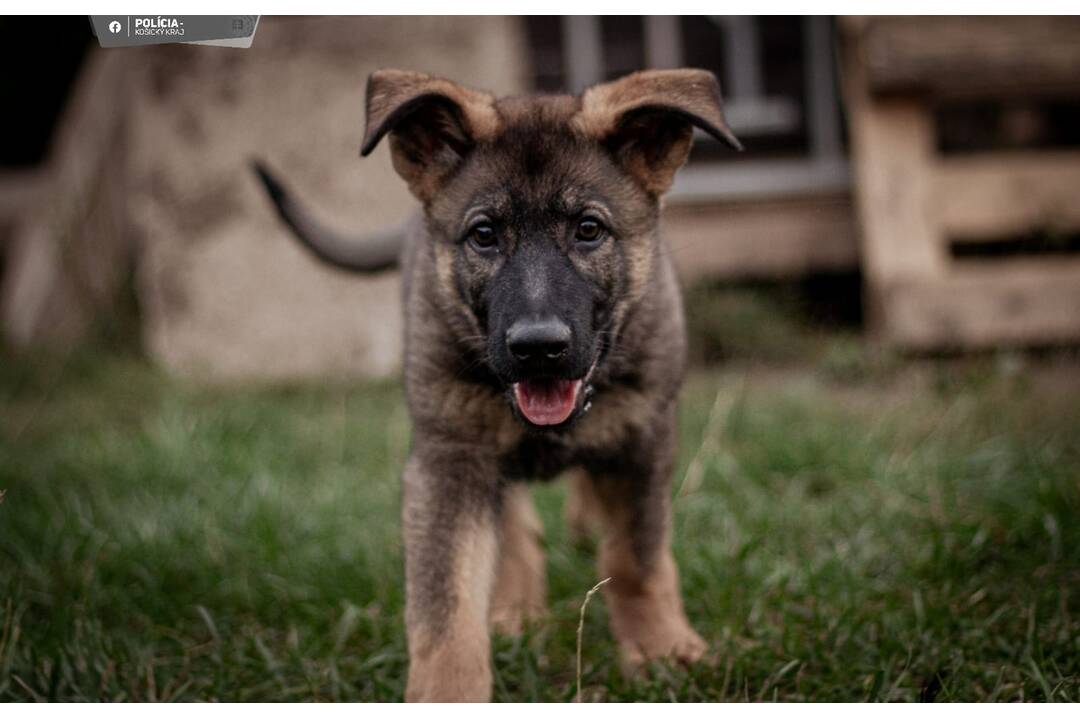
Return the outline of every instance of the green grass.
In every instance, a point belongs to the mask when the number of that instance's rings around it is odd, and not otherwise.
[[[814,368],[696,373],[684,392],[680,465],[675,482],[676,548],[688,614],[713,648],[714,663],[689,670],[657,667],[650,678],[627,682],[620,675],[602,601],[590,604],[585,628],[583,682],[587,700],[1080,700],[1080,370],[986,360],[854,373],[843,354]],[[0,660],[0,700],[400,700],[405,674],[398,475],[408,448],[409,426],[396,383],[207,388],[172,380],[137,359],[91,356],[32,364],[5,356],[0,366]],[[590,551],[569,544],[560,521],[563,487],[554,483],[534,490],[547,531],[551,617],[522,640],[495,640],[496,699],[570,701],[575,687],[575,633],[581,600],[596,580]]]

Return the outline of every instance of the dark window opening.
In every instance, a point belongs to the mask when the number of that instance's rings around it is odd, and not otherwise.
[[[1080,232],[1054,232],[1042,230],[1008,237],[989,239],[962,238],[953,239],[949,244],[950,256],[956,261],[1005,261],[1021,257],[1054,257],[1080,254]]]
[[[564,65],[562,30],[562,18],[558,16],[530,16],[525,19],[526,34],[530,52],[533,89],[540,92],[564,92],[567,80]]]
[[[0,96],[5,99],[4,133],[0,137],[0,166],[12,168],[34,166],[46,158],[57,123],[64,108],[81,65],[93,39],[88,19],[84,17],[30,17],[0,17],[0,67],[6,69],[0,75]]]
[[[1004,100],[971,100],[943,102],[935,110],[938,148],[944,154],[958,154],[1007,150],[1042,150],[1080,147],[1080,99],[1025,99],[1016,98]]]
[[[736,128],[736,132],[746,147],[747,153],[734,154],[720,142],[700,142],[695,144],[690,162],[735,162],[805,155],[808,151],[804,86],[805,63],[803,23],[800,17],[756,17],[761,102],[770,99],[784,99],[800,109],[798,123],[787,131],[764,130],[758,131],[748,128]],[[680,18],[680,27],[683,43],[684,66],[710,70],[719,77],[725,102],[729,104],[740,100],[734,94],[733,69],[727,66],[724,30],[718,21],[705,16],[688,16]]]
[[[641,16],[605,16],[600,19],[600,25],[603,53],[604,80],[611,80],[646,67],[644,25]]]

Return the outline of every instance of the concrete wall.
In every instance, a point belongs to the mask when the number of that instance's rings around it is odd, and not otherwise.
[[[269,161],[326,220],[347,229],[376,229],[403,219],[416,205],[394,172],[385,146],[362,162],[357,155],[363,127],[363,90],[367,74],[382,66],[430,71],[499,92],[521,91],[525,64],[517,20],[498,18],[267,19],[260,24],[253,49],[233,52],[191,47],[160,48],[144,72],[133,120],[132,215],[142,239],[140,278],[149,347],[162,362],[179,372],[228,377],[284,377],[326,375],[388,375],[397,369],[400,359],[401,323],[397,274],[364,280],[319,266],[287,236],[245,165],[255,154]]]

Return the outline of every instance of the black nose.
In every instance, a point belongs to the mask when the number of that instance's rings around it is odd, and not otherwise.
[[[571,330],[568,325],[556,318],[546,318],[542,319],[518,320],[506,332],[506,343],[511,354],[519,361],[557,360],[568,352],[570,346]]]

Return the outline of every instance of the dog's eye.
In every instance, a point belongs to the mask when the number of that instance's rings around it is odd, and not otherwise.
[[[493,226],[487,223],[481,223],[472,228],[469,234],[469,242],[475,249],[481,252],[489,252],[497,248],[497,239]]]
[[[580,243],[588,247],[598,245],[604,236],[604,228],[598,221],[588,218],[579,221],[575,234],[575,240]]]

